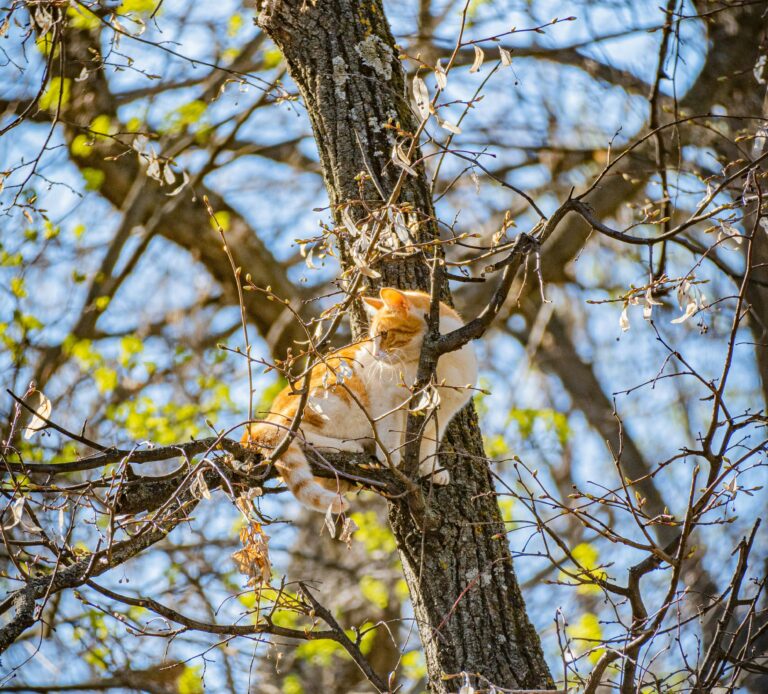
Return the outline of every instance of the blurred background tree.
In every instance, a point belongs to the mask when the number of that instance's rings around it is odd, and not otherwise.
[[[612,238],[572,212],[555,228],[481,344],[484,391],[476,398],[515,566],[553,676],[563,686],[629,691],[765,691],[765,531],[754,523],[764,508],[765,405],[768,388],[768,240],[761,205],[766,138],[767,2],[517,2],[429,2],[384,4],[406,74],[409,99],[417,73],[433,97],[443,78],[438,111],[420,138],[451,274],[478,277],[517,232],[535,229],[540,217],[522,191],[548,216],[585,189],[593,220],[641,239],[670,234],[666,242],[650,245]],[[306,336],[295,313],[309,323],[338,300],[338,208],[329,208],[309,116],[280,50],[258,26],[252,4],[129,0],[121,3],[11,2],[2,19],[0,293],[0,369],[4,386],[21,398],[33,382],[51,400],[53,421],[104,447],[164,446],[229,432],[267,405],[281,383],[274,370],[255,369],[252,394],[243,350],[266,365],[284,359]],[[254,624],[266,610],[282,628],[303,630],[309,622],[294,581],[311,579],[310,591],[347,628],[369,629],[359,646],[375,671],[408,692],[427,688],[422,650],[382,500],[367,491],[352,500],[356,526],[350,547],[329,537],[321,519],[282,493],[257,500],[269,539],[275,586],[286,576],[286,595],[249,589],[229,554],[239,549],[242,515],[221,491],[199,492],[191,521],[157,531],[142,552],[78,591],[52,591],[3,657],[0,686],[15,691],[100,690],[319,692],[375,691],[339,643],[262,634],[208,633],[118,598],[148,597],[205,623]],[[51,428],[23,439],[15,401],[5,393],[2,577],[8,591],[74,557],[84,560],[127,528],[108,511],[107,497],[128,475],[124,463],[49,477],[17,466],[75,461],[89,449]],[[236,281],[203,197],[207,197],[237,265],[263,290],[243,294],[250,341],[244,345]],[[459,312],[471,319],[486,305],[496,282],[451,282]],[[489,689],[490,683],[458,677],[444,686]],[[169,462],[142,464],[141,474],[168,475]],[[642,619],[632,582],[644,599]]]

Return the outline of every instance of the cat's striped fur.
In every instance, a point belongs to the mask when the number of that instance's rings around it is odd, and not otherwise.
[[[349,505],[341,495],[352,487],[345,481],[313,477],[301,445],[309,445],[321,450],[361,452],[368,446],[375,446],[377,456],[383,463],[398,465],[403,450],[407,407],[411,395],[409,387],[415,379],[422,342],[426,331],[430,297],[426,293],[385,288],[380,291],[380,298],[365,297],[364,302],[370,318],[370,335],[367,340],[334,352],[313,368],[308,401],[304,410],[299,431],[276,464],[286,484],[301,503],[322,512],[342,513]],[[435,484],[448,484],[450,474],[437,464],[437,447],[450,420],[469,399],[477,377],[477,364],[472,346],[467,345],[460,350],[444,355],[438,362],[437,379],[440,402],[436,417],[432,417],[422,439],[420,454],[422,475],[431,475]],[[277,395],[266,418],[251,423],[242,441],[258,447],[267,457],[289,428],[298,408],[300,396],[286,388]],[[462,322],[455,310],[440,303],[440,331],[446,333],[461,326]]]

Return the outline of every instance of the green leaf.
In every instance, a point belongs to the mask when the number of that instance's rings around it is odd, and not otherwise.
[[[103,140],[116,133],[117,129],[113,123],[111,117],[105,114],[103,114],[94,118],[90,124],[89,129],[97,140],[99,139]]]
[[[97,16],[83,6],[74,4],[68,7],[66,12],[71,27],[75,29],[91,31],[100,27],[101,22]]]
[[[546,429],[554,432],[561,446],[565,446],[570,435],[570,428],[568,422],[567,415],[550,408],[537,409],[525,408],[513,408],[509,414],[508,421],[516,424],[522,438],[527,439],[531,437],[536,430],[536,425],[542,426]]]
[[[231,216],[228,211],[222,210],[223,211],[214,212],[215,220],[211,217],[209,221],[214,230],[218,230],[219,227],[225,232],[229,231],[231,223]]]
[[[602,640],[603,635],[601,626],[597,615],[587,612],[581,616],[577,622],[568,628],[569,635],[575,640],[582,641],[581,650],[586,651],[595,646]],[[590,662],[596,663],[604,651],[601,649],[596,649],[590,653],[589,658]]]
[[[360,587],[363,597],[370,602],[383,610],[387,607],[389,600],[388,590],[383,582],[370,576],[363,576],[360,581]]]
[[[85,181],[87,190],[99,190],[101,187],[105,179],[105,174],[101,170],[89,167],[85,167],[80,171]]]
[[[423,654],[420,650],[413,650],[403,655],[400,662],[403,669],[403,674],[408,680],[417,681],[426,676],[426,666]]]
[[[102,362],[102,358],[93,348],[92,342],[87,339],[83,339],[77,340],[74,336],[70,335],[64,340],[63,347],[64,353],[73,358],[78,364],[83,371],[89,370]]]
[[[358,529],[355,534],[355,539],[360,540],[364,545],[367,552],[381,552],[385,554],[394,554],[396,551],[396,544],[394,538],[388,528],[383,525],[374,511],[366,511],[364,512],[355,512],[349,515],[358,527]]]
[[[7,267],[17,267],[22,265],[23,261],[23,257],[21,253],[17,253],[11,254],[4,250],[0,252],[0,266]]]
[[[10,287],[12,292],[15,296],[19,298],[23,298],[27,296],[26,288],[25,290],[24,285],[24,279],[21,277],[12,277],[10,283]]]
[[[133,357],[138,354],[143,350],[143,341],[135,335],[127,335],[120,340],[121,351],[119,359],[120,363],[123,367],[127,367],[131,362]]]
[[[166,130],[172,134],[178,134],[186,130],[189,126],[197,124],[203,116],[207,108],[207,104],[203,101],[199,100],[194,100],[180,106],[169,114],[166,118]]]
[[[242,29],[243,25],[243,18],[241,14],[234,14],[230,16],[228,21],[227,32],[228,36],[233,37]]]
[[[154,10],[158,3],[157,0],[123,0],[117,9],[118,14],[137,13],[150,13]]]
[[[59,235],[60,231],[60,227],[53,224],[50,220],[46,219],[44,222],[44,237],[47,241]]]
[[[278,66],[283,61],[283,54],[276,46],[265,51],[263,57],[263,69],[271,69]]]
[[[118,383],[118,375],[116,371],[105,366],[103,366],[94,370],[93,375],[94,380],[100,393],[112,392],[116,387]]]
[[[282,686],[283,694],[304,694],[304,690],[298,675],[290,674],[284,678]]]
[[[42,322],[38,318],[31,314],[22,314],[18,317],[18,321],[26,333],[33,330],[39,330],[44,327]]]
[[[63,108],[69,103],[70,95],[71,79],[67,78],[53,77],[47,86],[39,101],[39,106],[41,110],[57,111],[60,102]]]
[[[176,683],[178,694],[203,694],[204,689],[202,681],[201,670],[200,666],[186,666],[183,672],[178,678]]]

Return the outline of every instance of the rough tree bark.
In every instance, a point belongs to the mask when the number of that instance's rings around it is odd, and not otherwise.
[[[439,521],[437,529],[423,530],[402,501],[390,502],[389,518],[399,549],[426,657],[431,691],[443,693],[458,689],[457,680],[445,681],[442,676],[463,672],[478,673],[497,686],[513,688],[552,688],[553,684],[536,631],[528,619],[512,563],[475,412],[470,406],[452,423],[441,450],[441,463],[451,471],[452,484],[426,492]],[[414,134],[418,126],[407,99],[404,74],[380,1],[361,3],[350,0],[316,3],[299,0],[270,0],[263,6],[258,22],[284,53],[291,75],[302,93],[317,141],[327,190],[336,216],[340,207],[360,199],[359,173],[373,173],[386,196],[394,189],[400,170],[389,162],[395,134],[388,124]],[[421,167],[419,177],[407,177],[397,201],[412,205],[410,226],[417,225],[417,241],[426,241],[438,236],[429,188]],[[382,275],[380,283],[405,288],[429,289],[429,267],[416,255],[375,266]],[[366,183],[362,192],[368,201],[382,200],[372,184]],[[350,263],[342,247],[342,265]],[[442,288],[444,298],[449,298],[447,286]]]

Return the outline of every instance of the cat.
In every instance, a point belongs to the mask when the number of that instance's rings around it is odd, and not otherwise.
[[[346,481],[313,477],[301,444],[332,451],[361,452],[374,444],[378,460],[385,464],[398,465],[403,454],[408,402],[411,396],[409,387],[415,379],[430,306],[430,296],[422,292],[382,288],[378,297],[362,297],[370,325],[368,339],[333,352],[313,367],[309,395],[297,434],[275,465],[296,498],[307,507],[323,512],[342,513],[349,507],[342,495],[354,487]],[[439,443],[451,419],[469,400],[477,378],[477,363],[473,348],[469,343],[459,350],[443,355],[437,363],[439,403],[436,415],[430,418],[421,440],[419,473],[438,485],[450,483],[450,473],[439,465],[437,454]],[[267,457],[289,429],[298,408],[300,395],[286,386],[276,397],[266,418],[249,424],[243,437],[243,444],[255,447]],[[440,328],[442,333],[453,331],[464,324],[452,307],[440,303]]]

